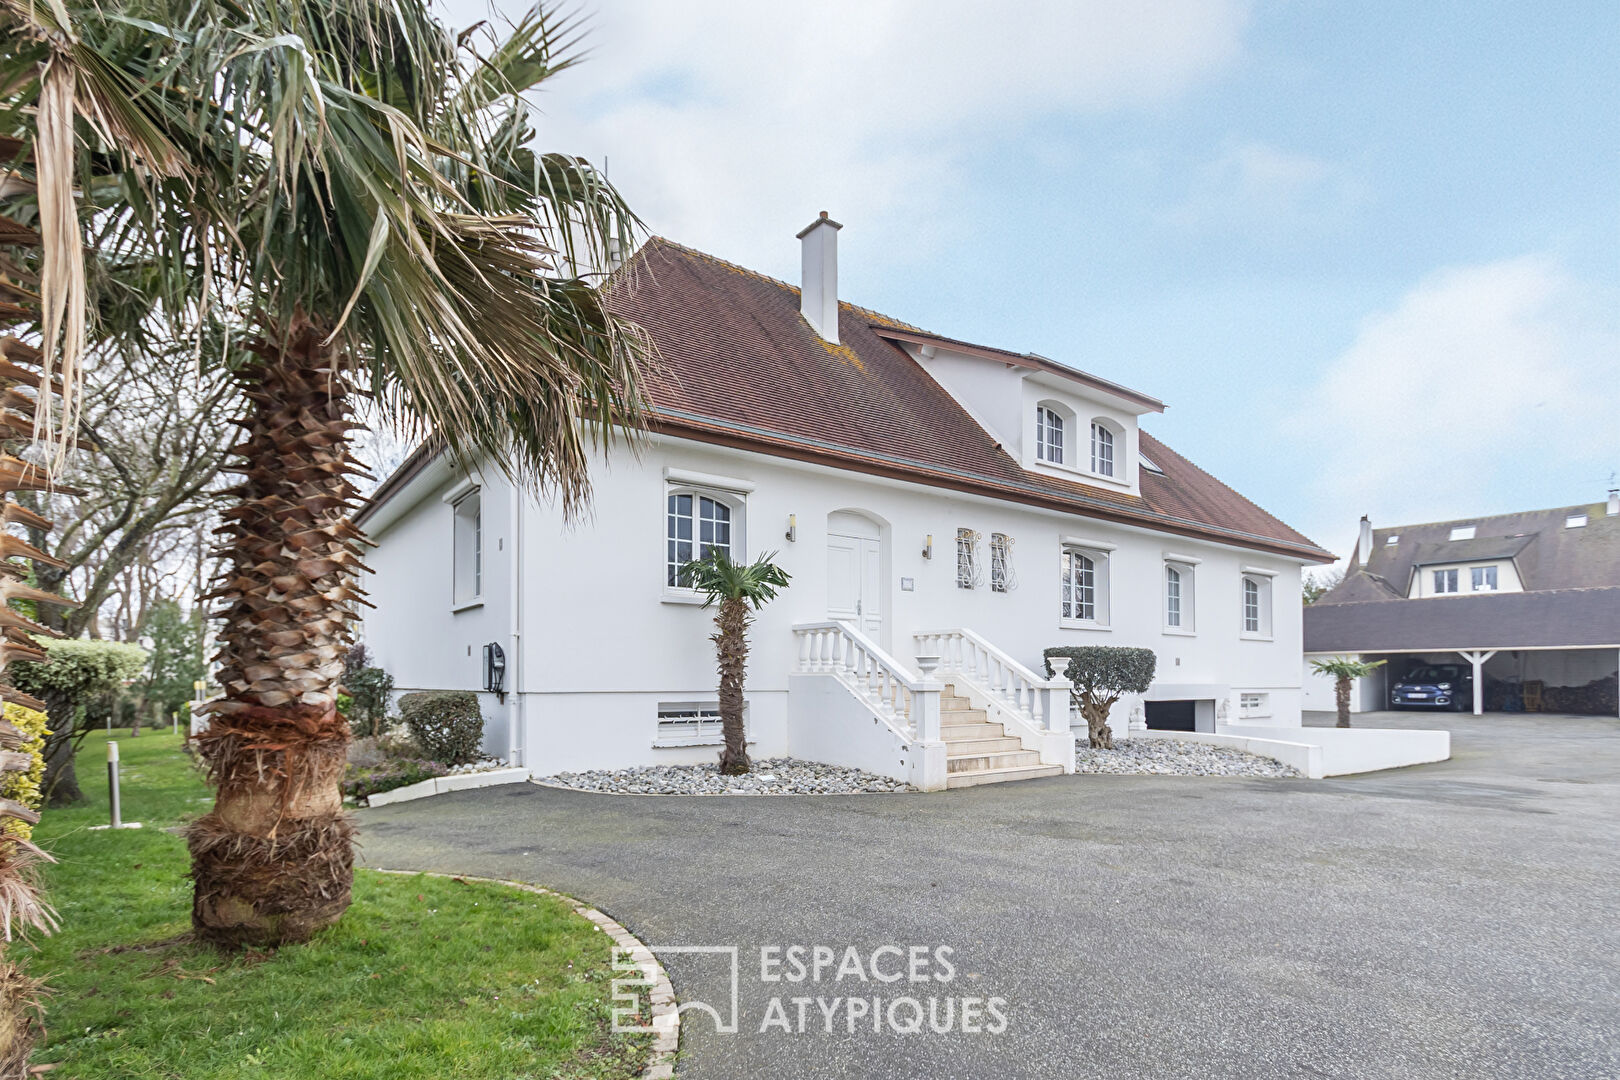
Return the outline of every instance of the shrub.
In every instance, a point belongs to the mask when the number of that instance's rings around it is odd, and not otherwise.
[[[45,770],[44,745],[49,732],[46,713],[7,701],[4,705],[4,718],[25,735],[25,740],[15,749],[30,756],[32,763],[28,770],[0,774],[0,796],[14,800],[32,809],[39,809],[43,801],[43,791],[41,785]],[[0,832],[25,840],[31,839],[32,826],[18,819],[7,818],[0,825]]]
[[[432,691],[408,694],[401,698],[399,703],[406,726],[427,757],[444,765],[453,766],[468,763],[480,759],[483,733],[483,721],[476,693],[468,691]]]
[[[394,759],[368,768],[350,764],[347,768],[343,787],[345,795],[358,800],[373,794],[390,790],[448,774],[448,769],[443,765],[433,761],[413,759]]]
[[[347,715],[352,730],[361,735],[375,735],[381,732],[386,721],[395,679],[381,667],[365,666],[346,673],[344,677],[344,687],[351,700]]]
[[[113,642],[83,639],[41,640],[48,663],[18,662],[6,669],[14,686],[45,701],[51,732],[45,743],[46,774],[43,781],[46,800],[55,806],[82,800],[73,769],[73,757],[87,730],[82,718],[87,707],[118,691],[127,682],[142,674],[147,665],[147,652],[137,646]]]
[[[1087,720],[1090,745],[1094,748],[1113,748],[1112,732],[1107,722],[1110,708],[1126,693],[1144,693],[1151,684],[1156,668],[1156,656],[1151,649],[1110,646],[1051,647],[1043,651],[1048,676],[1062,675],[1072,683],[1071,700]],[[1056,670],[1054,659],[1067,661],[1060,673]]]

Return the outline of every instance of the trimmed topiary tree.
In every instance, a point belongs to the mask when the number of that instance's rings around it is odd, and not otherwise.
[[[1152,681],[1156,670],[1156,656],[1151,649],[1110,646],[1050,647],[1043,652],[1047,676],[1062,676],[1072,683],[1071,700],[1087,721],[1089,741],[1091,748],[1113,749],[1113,737],[1108,722],[1110,708],[1125,694],[1145,693]]]
[[[404,721],[412,736],[431,760],[447,766],[466,764],[480,759],[484,724],[477,695],[469,691],[430,691],[407,694],[400,698],[399,704]]]

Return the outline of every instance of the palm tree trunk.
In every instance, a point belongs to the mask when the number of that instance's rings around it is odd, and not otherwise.
[[[744,723],[744,688],[748,648],[747,631],[750,620],[748,603],[740,598],[728,597],[721,600],[715,619],[717,633],[712,638],[716,646],[719,674],[718,694],[724,744],[720,760],[720,772],[729,775],[746,774],[752,767],[747,753]]]
[[[353,827],[341,809],[341,783],[350,731],[335,706],[349,634],[346,611],[359,592],[354,583],[364,538],[345,516],[355,492],[347,477],[357,470],[348,453],[348,388],[337,348],[322,343],[325,329],[301,317],[282,335],[267,332],[253,349],[260,359],[241,376],[251,405],[244,442],[233,448],[245,481],[231,492],[240,500],[225,515],[221,553],[229,563],[213,596],[223,600],[219,679],[225,693],[198,743],[217,793],[214,809],[187,830],[194,882],[193,928],[200,938],[225,946],[301,941],[338,919],[350,903]]]
[[[1350,704],[1352,681],[1348,675],[1339,675],[1336,680],[1335,693],[1337,713],[1336,727],[1343,728],[1351,728],[1350,711]]]

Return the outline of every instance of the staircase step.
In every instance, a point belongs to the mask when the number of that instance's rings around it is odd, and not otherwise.
[[[1008,782],[1063,774],[1063,767],[1059,764],[1050,764],[987,770],[972,772],[963,772],[948,774],[946,784],[947,790],[993,783]]]
[[[971,707],[971,701],[967,698],[947,692],[941,694],[941,711],[947,711],[959,709],[966,709]]]
[[[947,754],[947,773],[963,773],[993,771],[1041,764],[1038,752],[1019,749],[985,754]]]
[[[1022,750],[1022,742],[1019,738],[1003,735],[997,730],[995,734],[989,734],[982,737],[948,740],[947,753],[948,757],[971,756]]]
[[[943,740],[949,742],[1001,737],[1005,732],[1001,725],[984,722],[963,724],[942,724],[941,730]]]
[[[941,715],[942,723],[951,723],[956,724],[972,722],[981,722],[987,720],[987,711],[980,709],[962,708],[960,709],[941,709]]]

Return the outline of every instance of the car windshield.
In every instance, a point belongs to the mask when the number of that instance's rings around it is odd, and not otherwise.
[[[1417,668],[1404,677],[1404,682],[1413,683],[1435,682],[1453,680],[1460,677],[1460,669],[1453,666],[1426,666]]]

